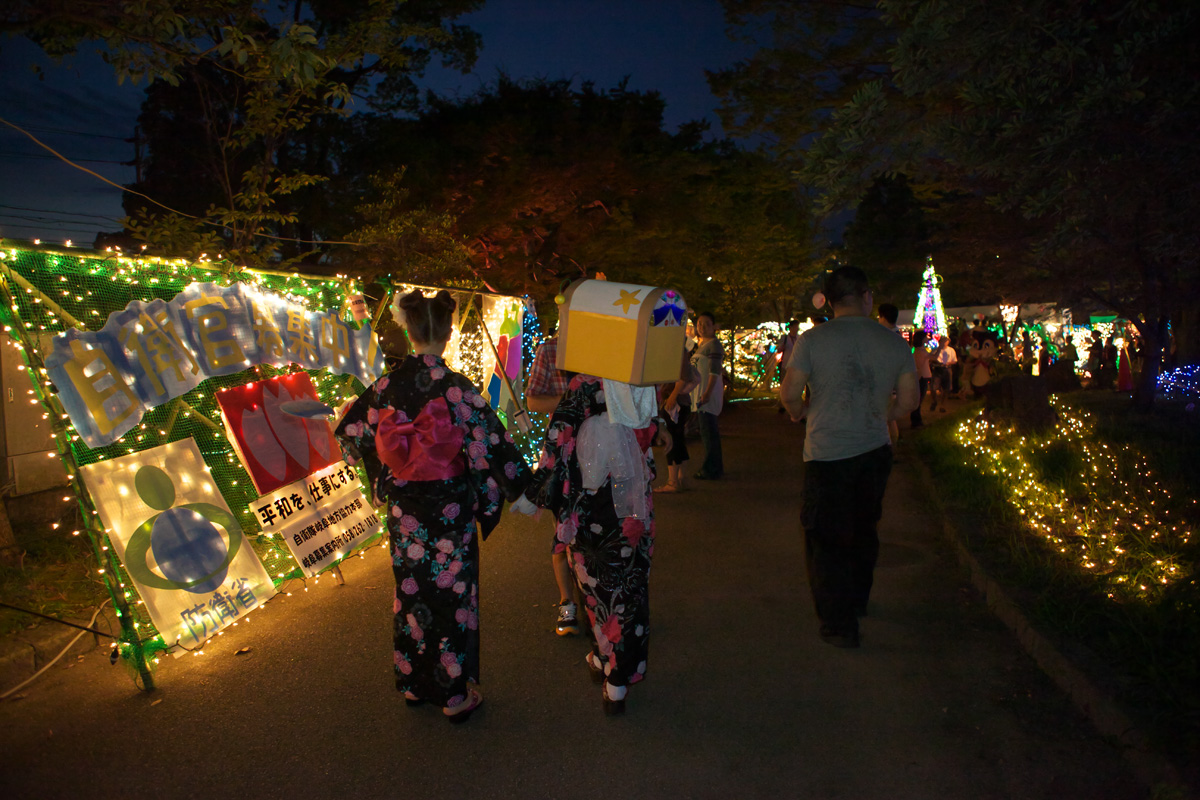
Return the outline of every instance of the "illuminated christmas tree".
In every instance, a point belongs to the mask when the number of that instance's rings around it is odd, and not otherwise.
[[[939,286],[942,278],[934,272],[934,268],[931,255],[927,262],[913,320],[914,327],[918,327],[924,330],[930,338],[936,337],[941,338],[947,334],[947,329],[944,311]]]

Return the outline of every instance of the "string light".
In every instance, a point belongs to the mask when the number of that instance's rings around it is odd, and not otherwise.
[[[261,536],[255,516],[244,511],[257,496],[241,463],[230,457],[231,445],[221,432],[222,419],[212,390],[247,382],[246,374],[209,379],[213,386],[190,392],[150,411],[134,433],[106,447],[88,449],[71,423],[48,377],[35,331],[54,335],[75,327],[95,329],[131,301],[169,300],[193,282],[211,282],[225,287],[241,281],[253,291],[316,312],[342,308],[347,295],[362,292],[359,283],[341,275],[326,278],[254,270],[206,257],[198,263],[109,252],[103,258],[78,252],[68,254],[51,251],[0,247],[0,294],[0,320],[32,379],[31,403],[45,405],[57,454],[65,464],[70,491],[62,500],[77,507],[85,520],[99,516],[77,472],[77,467],[152,448],[190,435],[196,440],[216,488],[236,512],[253,548],[278,585],[300,572],[291,555],[277,538]],[[71,532],[89,541],[97,561],[97,572],[109,590],[124,631],[120,652],[132,663],[157,663],[157,653],[170,649],[154,629],[141,599],[124,591],[129,579],[102,529],[94,522]],[[363,388],[356,380],[313,369],[310,374],[321,399],[359,393]],[[299,368],[256,366],[252,379],[289,374]],[[73,291],[62,292],[63,283]]]
[[[1188,365],[1158,374],[1157,389],[1164,399],[1185,399],[1194,401],[1200,398],[1200,366],[1194,365]]]
[[[1111,600],[1124,602],[1133,601],[1151,602],[1186,572],[1179,563],[1187,563],[1183,551],[1191,536],[1190,528],[1171,511],[1179,506],[1153,473],[1145,456],[1129,445],[1098,442],[1095,437],[1095,424],[1090,415],[1053,396],[1050,401],[1060,417],[1056,428],[1042,435],[1023,434],[1010,424],[990,421],[981,414],[958,425],[954,437],[970,456],[964,463],[997,478],[1008,492],[1008,502],[1031,531],[1046,542],[1064,565],[1092,576]],[[1060,480],[1047,479],[1036,465],[1040,455],[1067,452],[1079,466],[1079,473]]]
[[[939,286],[942,278],[935,273],[931,255],[927,260],[913,320],[913,324],[926,332],[930,337],[939,339],[947,334],[947,326]]]

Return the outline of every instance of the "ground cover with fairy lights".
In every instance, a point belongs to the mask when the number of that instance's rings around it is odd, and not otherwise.
[[[1200,440],[1200,422],[1184,399],[1161,402],[1153,415],[1131,413],[1128,398],[1102,392],[1078,392],[1051,400],[1060,421],[1051,430],[1023,433],[1009,418],[985,418],[979,405],[917,438],[917,446],[933,473],[938,496],[971,550],[1011,592],[1037,627],[1059,640],[1166,743],[1188,747],[1200,742],[1200,546],[1196,536],[1200,513],[1195,491],[1200,472],[1193,455]]]

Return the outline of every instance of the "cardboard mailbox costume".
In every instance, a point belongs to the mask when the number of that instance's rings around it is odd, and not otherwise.
[[[648,385],[675,381],[680,378],[681,355],[685,336],[686,305],[680,294],[672,289],[598,280],[582,279],[571,284],[563,294],[565,299],[561,305],[556,366],[560,370],[584,373],[636,385]]]

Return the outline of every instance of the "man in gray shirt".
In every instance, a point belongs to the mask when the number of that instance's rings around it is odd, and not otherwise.
[[[882,513],[882,501],[893,459],[887,423],[912,411],[920,401],[914,363],[908,343],[869,317],[874,303],[865,274],[855,267],[841,267],[828,276],[824,292],[835,313],[833,319],[802,334],[796,343],[780,391],[781,400],[794,422],[806,418],[804,497],[801,519],[805,532],[807,572],[824,642],[841,647],[859,646],[858,617],[865,614],[879,547],[877,525]]]

